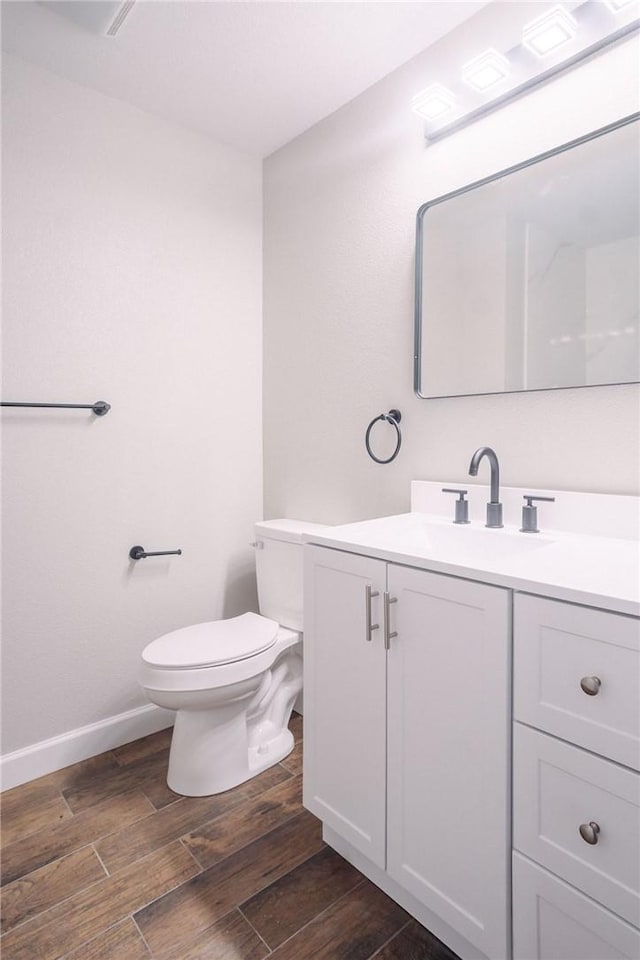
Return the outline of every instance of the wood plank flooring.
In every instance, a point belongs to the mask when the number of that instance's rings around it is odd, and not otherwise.
[[[2,898],[0,951],[6,960],[265,960],[458,960],[448,949],[322,841],[320,822],[302,807],[302,718],[294,713],[290,724],[297,746],[285,760],[245,784],[216,797],[186,798],[170,792],[165,779],[171,731],[164,731],[18,787],[2,794]]]

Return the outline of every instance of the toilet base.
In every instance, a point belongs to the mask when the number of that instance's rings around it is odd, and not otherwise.
[[[293,751],[294,745],[294,739],[290,730],[286,729],[273,740],[256,747],[249,747],[249,767],[251,771],[250,776],[256,775],[271,766],[281,761]]]
[[[217,691],[204,691],[200,703],[190,694],[184,702],[196,703],[200,709],[178,708],[170,751],[167,784],[173,792],[187,796],[208,796],[224,792],[250,779],[283,759],[294,749],[294,738],[287,727],[293,706],[302,686],[302,663],[297,649],[298,645],[286,649],[266,673]]]
[[[184,718],[188,722],[181,724],[191,746],[186,752],[178,746],[184,741],[180,729],[175,740],[180,712],[176,720],[167,776],[167,784],[172,791],[180,795],[193,797],[214,795],[231,789],[252,778],[287,757],[294,749],[294,737],[288,729],[283,730],[277,737],[258,746],[247,748],[245,729],[240,730],[242,737],[242,751],[230,750],[230,743],[234,738],[227,727],[226,736],[222,738],[215,735],[220,731],[209,732],[210,736],[191,738],[195,718],[192,711]],[[207,759],[206,766],[201,762],[204,755]],[[217,756],[223,761],[219,765],[215,761]],[[244,719],[241,715],[241,727],[245,728]],[[178,749],[173,748],[176,741]]]

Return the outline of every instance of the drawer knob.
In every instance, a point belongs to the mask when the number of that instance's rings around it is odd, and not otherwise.
[[[597,822],[591,821],[588,823],[584,823],[579,826],[579,832],[583,840],[589,844],[594,845],[598,843],[598,837],[600,832],[600,828]]]
[[[590,696],[594,696],[598,694],[601,686],[601,680],[596,676],[591,676],[589,677],[583,677],[580,682],[580,686],[584,693]]]

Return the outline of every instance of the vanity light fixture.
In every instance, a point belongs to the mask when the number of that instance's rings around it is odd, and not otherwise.
[[[574,39],[577,32],[577,23],[574,17],[560,6],[555,6],[544,14],[524,26],[522,37],[523,46],[539,57],[545,57],[552,53],[565,44]]]
[[[497,26],[493,46],[479,53],[458,67],[453,63],[450,74],[439,77],[425,78],[425,88],[412,98],[412,110],[424,119],[424,132],[427,142],[434,142],[485,116],[542,84],[636,33],[640,30],[640,0],[566,0],[562,4],[538,1],[545,12],[528,22],[513,16]]]
[[[412,100],[412,110],[420,116],[429,121],[436,120],[448,113],[452,110],[456,99],[454,95],[442,85],[436,83],[429,86],[415,95]]]
[[[493,48],[463,65],[461,73],[463,81],[475,90],[482,93],[493,88],[507,78],[510,72],[510,65],[508,59],[497,51]]]

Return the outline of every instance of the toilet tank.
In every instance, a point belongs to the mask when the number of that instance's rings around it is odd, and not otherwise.
[[[260,614],[276,621],[282,626],[298,631],[303,630],[303,534],[327,529],[323,525],[295,520],[280,519],[255,523],[256,557],[256,571]]]

